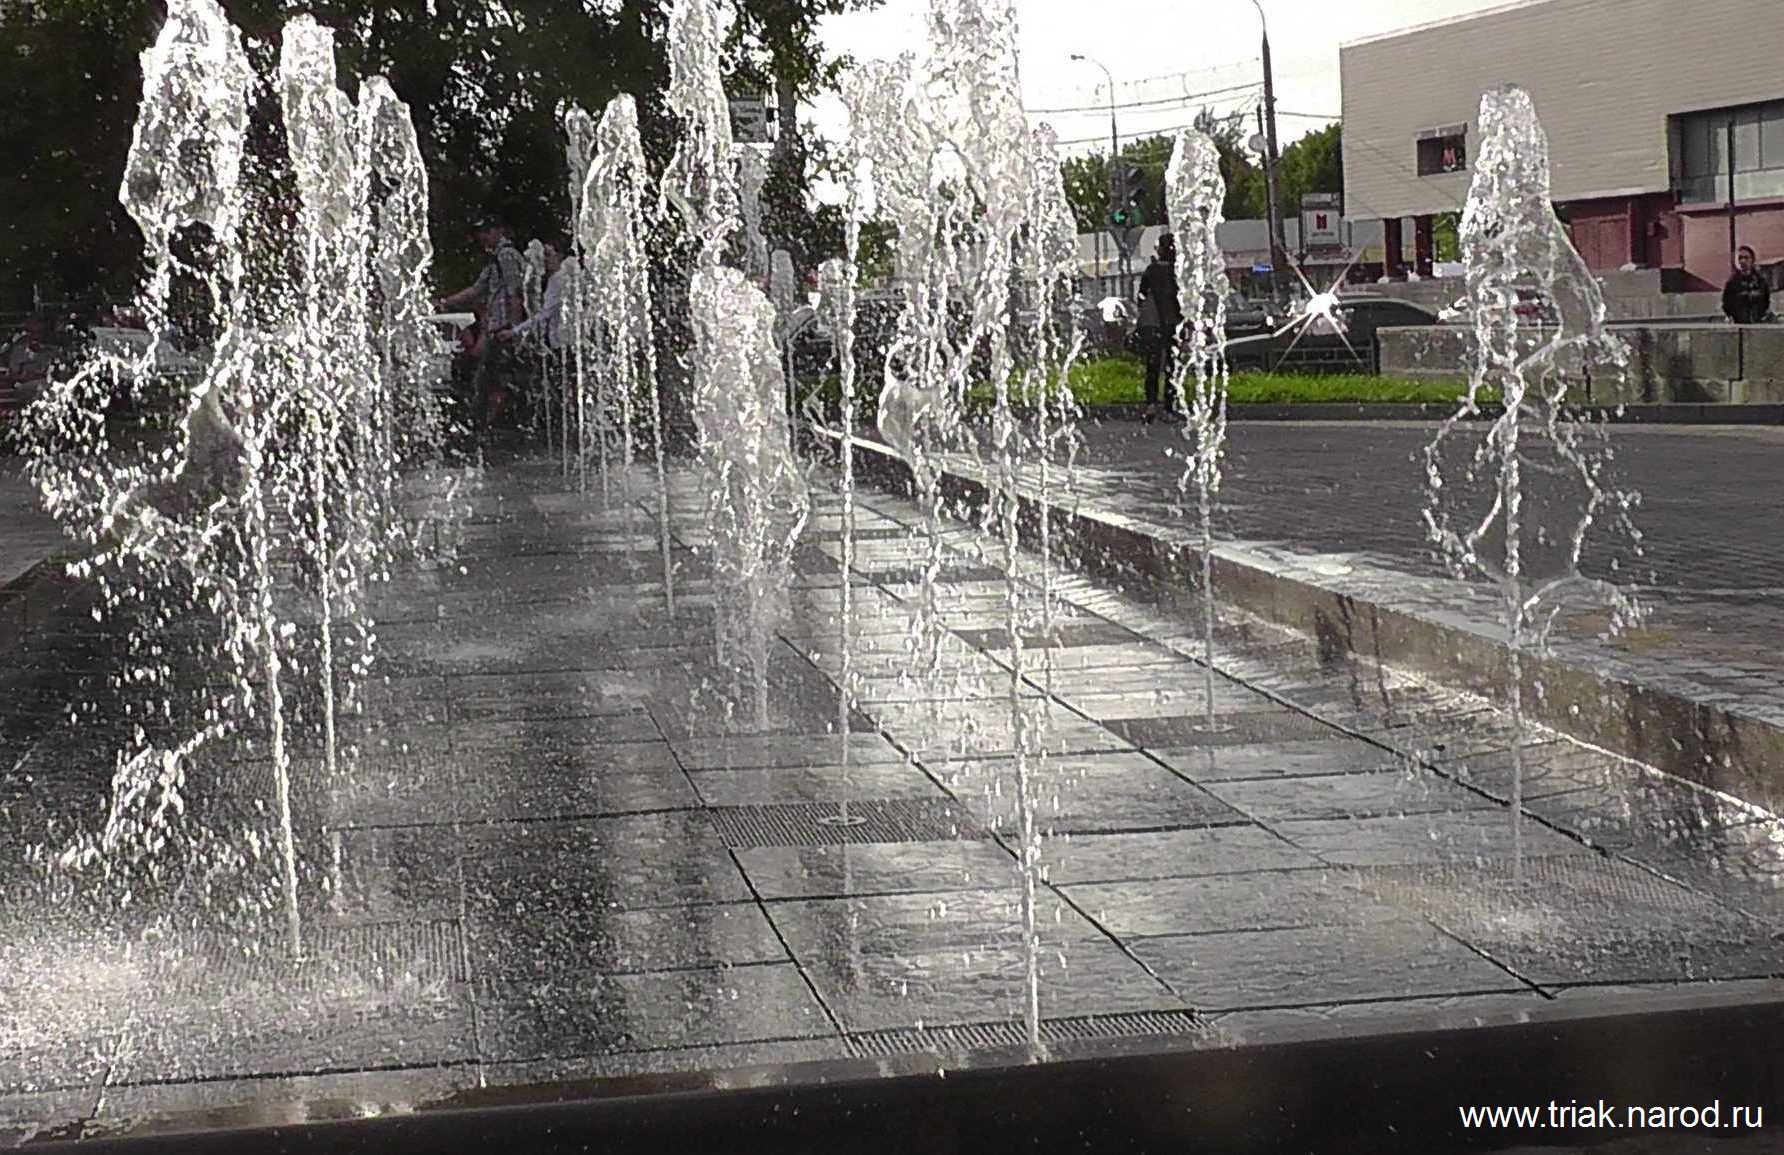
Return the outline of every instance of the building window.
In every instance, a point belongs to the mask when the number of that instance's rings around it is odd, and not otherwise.
[[[1678,175],[1677,195],[1682,203],[1721,203],[1730,199],[1730,151],[1732,145],[1733,195],[1737,201],[1784,197],[1784,100],[1770,103],[1695,113],[1677,117],[1675,168]]]
[[[1417,172],[1420,177],[1463,171],[1467,166],[1466,126],[1458,126],[1424,133],[1417,142]]]

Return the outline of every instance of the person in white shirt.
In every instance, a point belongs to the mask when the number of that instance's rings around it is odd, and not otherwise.
[[[525,337],[536,341],[534,388],[530,390],[527,403],[535,422],[543,417],[547,437],[550,433],[551,410],[554,403],[554,366],[561,367],[570,328],[565,322],[563,312],[569,270],[565,262],[566,243],[560,238],[554,237],[542,245],[543,263],[547,278],[544,294],[536,312],[525,320],[495,332],[496,340],[507,345]]]
[[[540,307],[534,315],[519,323],[498,331],[496,335],[499,340],[508,341],[531,335],[541,337],[550,349],[559,350],[563,348],[565,334],[561,316],[565,286],[564,252],[562,242],[554,238],[543,245],[544,263],[548,278]]]

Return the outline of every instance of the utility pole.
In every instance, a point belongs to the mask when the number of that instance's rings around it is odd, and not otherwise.
[[[1726,126],[1726,153],[1728,169],[1727,204],[1728,237],[1730,268],[1736,268],[1738,262],[1736,191],[1735,120],[1731,113]]]
[[[1272,60],[1265,13],[1260,0],[1252,0],[1259,14],[1262,31],[1261,50],[1264,92],[1260,115],[1265,142],[1264,164],[1268,202],[1268,222],[1271,252],[1270,262],[1271,268],[1270,281],[1273,299],[1280,300],[1281,264],[1286,249],[1281,212],[1277,194],[1277,172],[1278,150]]]
[[[1083,54],[1074,53],[1069,57],[1072,61],[1090,63],[1100,68],[1105,73],[1109,98],[1111,149],[1108,161],[1111,185],[1110,212],[1127,203],[1125,165],[1121,163],[1114,80],[1112,74],[1106,65]],[[1126,238],[1110,230],[1115,241],[1119,259],[1118,289],[1119,295],[1127,295],[1131,273],[1130,246]],[[1104,222],[1106,227],[1113,222]]]

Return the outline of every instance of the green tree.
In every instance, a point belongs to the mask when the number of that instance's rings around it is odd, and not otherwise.
[[[610,0],[602,4],[541,0],[434,0],[428,5],[406,0],[222,0],[263,76],[276,66],[279,29],[299,7],[336,30],[340,83],[352,94],[363,77],[383,72],[410,106],[428,167],[439,282],[449,287],[470,279],[481,262],[465,226],[479,212],[500,211],[524,237],[566,228],[569,207],[560,124],[563,107],[572,100],[596,115],[620,91],[638,97],[646,152],[660,166],[673,148],[674,128],[663,111],[668,0]],[[28,307],[34,286],[73,298],[127,291],[137,275],[141,238],[116,198],[141,91],[139,55],[159,31],[165,12],[158,0],[0,0],[0,204],[0,310]],[[875,0],[742,0],[735,63],[774,60],[773,77],[786,76],[798,98],[833,85],[840,63],[823,59],[815,33],[817,17]],[[276,97],[263,89],[256,103],[257,148],[280,149]],[[786,170],[810,176],[801,158]]]
[[[1199,119],[1199,126],[1211,136],[1221,154],[1222,174],[1228,188],[1222,210],[1227,219],[1255,219],[1263,216],[1266,201],[1262,171],[1244,151],[1241,124],[1234,118],[1219,119],[1206,112]],[[1065,190],[1081,233],[1108,227],[1112,185],[1106,152],[1067,158],[1062,164]],[[1146,192],[1142,202],[1145,224],[1168,223],[1163,189],[1165,176],[1176,137],[1160,134],[1136,139],[1121,146],[1122,163],[1138,169]]]
[[[840,255],[843,246],[841,213],[813,208],[812,181],[835,173],[836,159],[832,151],[800,130],[799,103],[837,86],[849,61],[826,54],[819,33],[819,21],[824,17],[880,7],[884,0],[740,0],[727,44],[727,70],[740,91],[752,90],[773,95],[777,135],[769,156],[768,181],[764,188],[764,229],[772,246],[788,248],[799,267],[809,269],[825,256]]]
[[[1324,128],[1307,134],[1282,150],[1278,168],[1278,199],[1284,219],[1298,219],[1303,195],[1310,193],[1342,193],[1343,187],[1341,125],[1334,123]]]

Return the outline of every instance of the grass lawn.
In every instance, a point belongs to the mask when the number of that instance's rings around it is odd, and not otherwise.
[[[1418,380],[1347,374],[1307,374],[1242,372],[1231,375],[1229,398],[1230,403],[1447,403],[1457,401],[1467,390],[1463,381]],[[1144,369],[1139,359],[1128,357],[1107,357],[1081,362],[1072,373],[1073,391],[1080,405],[1138,404],[1144,401]]]

